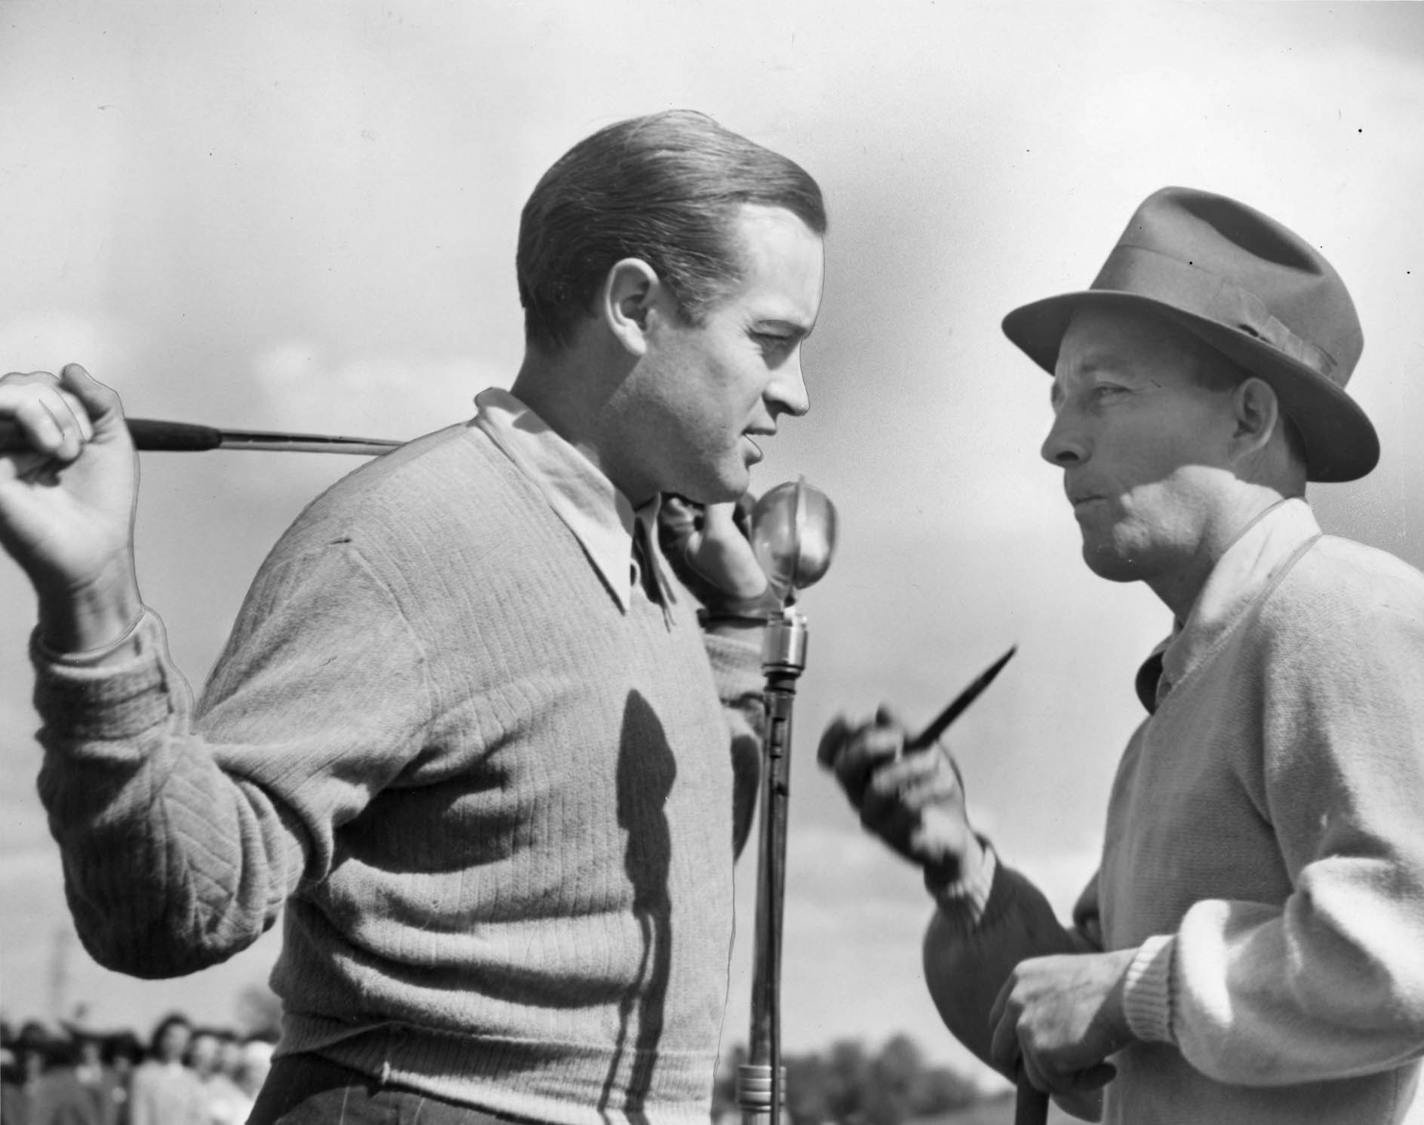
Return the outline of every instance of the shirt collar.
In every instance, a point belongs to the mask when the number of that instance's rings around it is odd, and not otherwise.
[[[1294,498],[1277,502],[1255,519],[1230,545],[1212,569],[1185,622],[1176,622],[1172,634],[1152,652],[1138,673],[1137,691],[1148,710],[1153,712],[1167,693],[1207,659],[1245,616],[1271,590],[1322,531],[1306,501]]]
[[[634,534],[638,524],[643,524],[645,551],[666,607],[671,599],[671,589],[657,545],[656,522],[661,498],[657,497],[637,509],[586,456],[562,438],[535,413],[507,390],[490,387],[476,396],[477,413],[472,423],[488,435],[542,494],[554,512],[574,534],[623,611],[628,612],[637,578],[632,566]]]

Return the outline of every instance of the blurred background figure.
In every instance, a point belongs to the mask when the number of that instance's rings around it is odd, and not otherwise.
[[[127,1029],[110,1035],[104,1043],[103,1056],[114,1078],[112,1093],[116,1104],[114,1125],[129,1125],[130,1118],[129,1105],[133,1075],[135,1070],[145,1057],[145,1051],[141,1042],[133,1032]]]
[[[202,1087],[207,1119],[213,1125],[242,1125],[252,1107],[252,1100],[246,1097],[235,1079],[242,1062],[242,1049],[234,1032],[227,1029],[201,1028],[195,1030],[189,1047],[188,1061]]]
[[[253,1035],[241,1041],[238,1066],[234,1076],[243,1102],[244,1110],[243,1115],[239,1120],[245,1120],[270,1069],[275,1045],[273,1041],[264,1036]]]
[[[61,1043],[40,1021],[29,1020],[22,1024],[18,1033],[3,1044],[6,1052],[3,1071],[0,1071],[0,1119],[7,1125],[30,1125],[35,1116],[35,1109],[42,1078],[51,1063],[59,1053]]]
[[[118,1080],[103,1060],[103,1050],[108,1034],[90,1024],[82,1011],[72,1020],[63,1022],[65,1036],[56,1040],[47,1068],[37,1084],[31,1106],[30,1125],[115,1125],[121,1100],[118,1094]]]
[[[134,1070],[129,1101],[129,1125],[207,1125],[206,1109],[203,1086],[193,1070],[184,1064],[193,1030],[189,1019],[180,1013],[172,1013],[158,1022],[151,1037],[148,1058]]]

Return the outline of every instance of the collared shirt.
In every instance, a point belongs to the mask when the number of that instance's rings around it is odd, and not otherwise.
[[[1137,695],[1149,711],[1155,711],[1168,692],[1208,658],[1236,625],[1247,608],[1257,602],[1261,594],[1285,574],[1302,551],[1321,535],[1321,530],[1305,499],[1291,498],[1272,505],[1242,531],[1213,567],[1185,622],[1176,622],[1172,634],[1154,649],[1137,674]]]
[[[664,610],[673,602],[672,587],[656,544],[657,516],[661,498],[657,496],[637,509],[587,456],[559,436],[547,423],[511,393],[500,388],[488,388],[474,399],[478,410],[474,421],[539,489],[555,513],[573,533],[626,614],[641,578],[636,558],[645,557]],[[639,538],[642,549],[634,553]]]

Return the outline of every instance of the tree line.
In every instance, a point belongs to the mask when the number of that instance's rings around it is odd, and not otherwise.
[[[928,1065],[918,1045],[904,1034],[891,1037],[875,1052],[858,1040],[839,1040],[824,1051],[782,1056],[786,1075],[784,1097],[785,1116],[794,1125],[821,1125],[830,1121],[842,1125],[900,1125],[904,1121],[952,1112],[982,1100],[983,1094],[974,1080],[948,1067]],[[714,1092],[714,1120],[724,1120],[740,1113],[736,1094],[737,1070],[747,1059],[745,1047],[737,1045],[720,1068]]]

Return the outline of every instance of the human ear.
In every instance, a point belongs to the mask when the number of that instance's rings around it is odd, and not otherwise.
[[[1282,422],[1276,391],[1262,379],[1253,376],[1245,379],[1232,390],[1232,401],[1235,423],[1232,441],[1238,456],[1255,453],[1265,447],[1279,428]]]
[[[619,260],[610,268],[600,295],[600,316],[611,333],[630,354],[640,357],[647,348],[648,317],[661,291],[661,283],[655,271],[644,261],[635,257]]]

